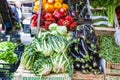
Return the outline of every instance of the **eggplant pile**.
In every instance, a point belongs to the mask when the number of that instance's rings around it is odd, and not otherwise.
[[[93,29],[91,26],[92,25],[87,24],[85,25],[78,26],[76,30],[72,32],[74,33],[73,34],[72,38],[74,41],[74,42],[70,44],[70,54],[73,59],[73,65],[75,70],[80,71],[83,73],[91,73],[91,72],[95,74],[97,74],[101,73],[101,68],[100,63],[99,63],[101,58],[100,58],[98,53],[97,53],[99,49],[97,43],[97,39]]]
[[[82,18],[89,18],[87,5],[87,1],[85,0],[68,0],[69,8],[70,15],[75,18],[79,18],[77,17]]]

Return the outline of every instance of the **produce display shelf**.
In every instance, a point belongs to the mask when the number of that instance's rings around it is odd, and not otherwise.
[[[89,74],[83,74],[77,71],[76,71],[73,76],[73,79],[76,80],[104,80],[105,76],[104,74],[95,75],[91,73]]]
[[[120,76],[120,63],[113,63],[107,62],[107,75],[116,76]]]
[[[32,72],[28,70],[25,70],[22,66],[21,64],[18,69],[14,75],[13,80],[26,80],[25,78],[28,78],[26,79],[28,80],[28,79],[31,80],[40,80],[40,76],[37,76]],[[51,74],[47,76],[43,76],[42,80],[70,80],[70,78],[68,74],[66,73],[64,74]]]
[[[107,9],[100,7],[102,8],[90,8],[91,11],[100,11],[105,10]]]
[[[27,77],[27,80],[29,79],[30,80],[39,80],[40,78],[40,76],[37,76],[32,72],[28,70],[22,69],[24,68],[20,65],[18,69],[14,75],[14,76],[13,80],[26,80]],[[79,72],[74,72],[73,76],[73,80],[104,80],[105,77],[104,74],[97,75],[91,74],[83,74]],[[71,80],[68,74],[66,73],[62,74],[51,74],[47,76],[44,76],[42,80]]]
[[[93,27],[95,31],[95,33],[97,36],[100,35],[107,35],[111,36],[112,35],[113,36],[115,32],[115,28],[111,28],[101,27]]]
[[[107,62],[107,69],[106,80],[120,80],[120,63],[113,63]]]

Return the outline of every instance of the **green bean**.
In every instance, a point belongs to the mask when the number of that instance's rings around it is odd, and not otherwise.
[[[120,48],[116,45],[115,40],[113,36],[98,36],[99,48],[100,48],[99,52],[100,56],[104,58],[105,60],[110,61],[114,63],[120,63]]]

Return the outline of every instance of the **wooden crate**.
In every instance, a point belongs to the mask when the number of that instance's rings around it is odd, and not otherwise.
[[[106,66],[107,74],[107,75],[116,76],[120,76],[120,63],[113,63],[107,62],[107,68]]]
[[[21,67],[20,65],[19,67],[15,74],[14,75],[14,76],[13,80],[26,80],[27,77],[27,80],[39,80],[40,78],[40,76],[36,76],[33,72],[31,72],[28,70],[23,69],[22,65]],[[104,80],[104,75],[103,74],[99,75],[87,74],[83,74],[79,72],[75,72],[73,75],[73,79],[72,80],[99,80]],[[67,73],[65,74],[51,74],[47,76],[45,76],[41,79],[44,80],[71,80],[70,76],[69,78],[69,75]]]
[[[111,36],[112,35],[113,36],[115,32],[115,28],[111,28],[99,27],[93,27],[95,31],[95,33],[97,36],[102,35],[107,35]]]
[[[107,64],[106,69],[107,72],[106,73],[106,80],[120,80],[120,64],[118,63],[113,63],[107,62],[106,66]]]
[[[105,79],[106,80],[120,80],[120,76],[113,76],[107,75]]]
[[[104,80],[105,76],[104,74],[99,75],[89,74],[83,74],[79,72],[75,72],[73,76],[73,79],[76,80]]]
[[[21,67],[20,65],[19,67],[15,74],[14,73],[14,77],[13,80],[40,80],[40,76],[37,76],[32,72],[28,70],[23,69],[22,65]],[[43,76],[42,80],[71,80],[68,74],[66,73],[64,74],[51,74],[47,76]]]

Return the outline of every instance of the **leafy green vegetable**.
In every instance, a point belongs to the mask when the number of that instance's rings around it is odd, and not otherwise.
[[[66,59],[65,59],[63,54],[59,54],[55,53],[51,56],[51,59],[53,67],[52,71],[55,73],[63,73],[67,72],[68,68],[68,65]]]
[[[17,45],[11,42],[0,42],[0,60],[2,60],[10,64],[15,63],[18,59],[17,54],[14,53],[14,51]]]
[[[22,54],[21,62],[24,68],[33,70],[36,75],[40,75],[40,76],[44,75],[48,75],[51,71],[51,69],[54,73],[58,73],[62,72],[60,73],[69,72],[71,75],[72,73],[72,67],[69,66],[71,66],[69,57],[67,56],[69,51],[68,45],[68,41],[59,34],[57,35],[51,34],[50,30],[45,32],[40,32],[39,36],[34,39],[32,43],[28,46],[26,48],[23,55]],[[60,66],[55,66],[58,64]]]
[[[61,35],[66,35],[67,34],[67,30],[66,26],[58,26],[57,28],[57,32]]]
[[[33,43],[28,46],[26,46],[23,54],[21,58],[21,63],[25,69],[32,69],[34,63],[37,58],[38,60],[39,55],[38,54],[35,50],[35,44],[33,40]]]
[[[35,61],[33,68],[33,70],[36,75],[41,75],[39,76],[45,75],[49,75],[52,69],[52,65],[50,59],[48,58],[43,58],[43,57]]]
[[[96,11],[92,13],[94,13],[94,15],[100,16],[104,16],[104,15],[108,17],[108,26],[111,26],[109,27],[113,26],[114,21],[115,9],[118,5],[119,4],[119,0],[96,0],[98,1],[94,0],[90,0],[91,6],[95,8],[101,8],[101,7],[106,9],[107,10],[102,10],[101,12]],[[98,14],[96,14],[96,12],[100,13]],[[104,13],[101,13],[102,12]],[[106,15],[106,13],[107,13],[107,14]]]
[[[52,33],[50,34],[57,35],[58,35],[58,32],[55,30],[50,32]]]
[[[52,31],[56,30],[58,26],[56,23],[53,23],[49,25],[49,30]]]

